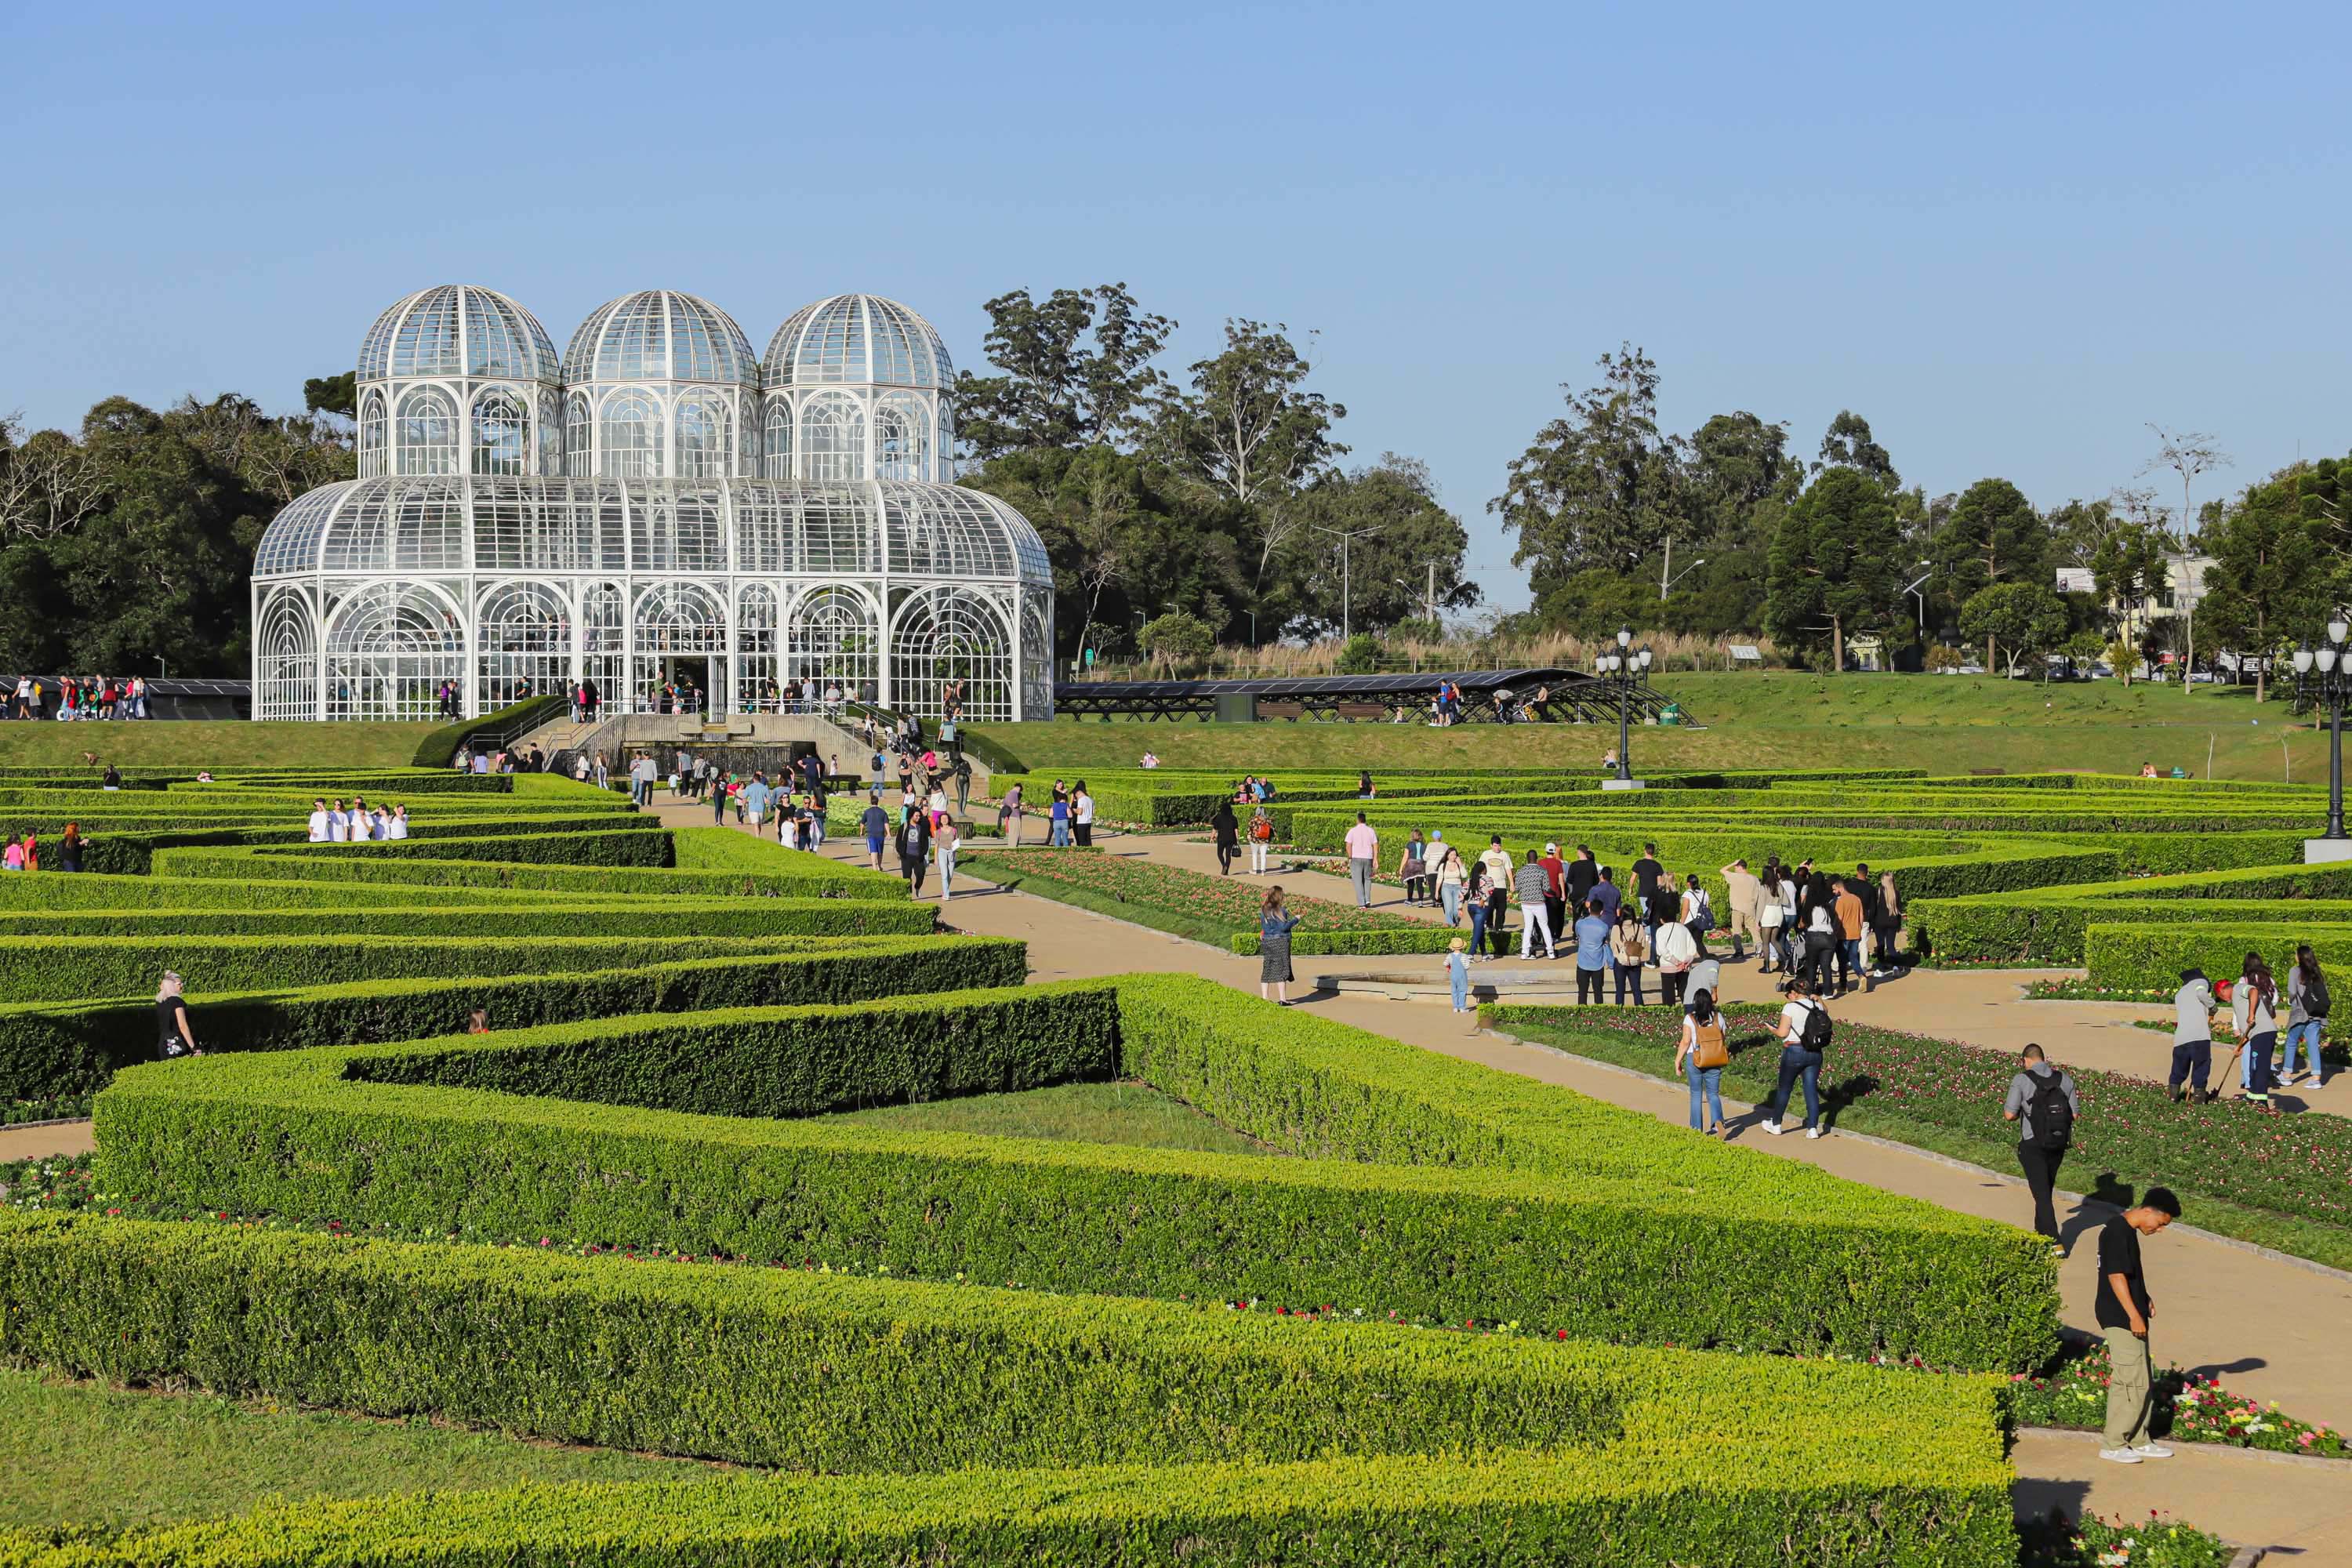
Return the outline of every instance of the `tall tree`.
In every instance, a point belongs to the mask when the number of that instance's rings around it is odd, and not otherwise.
[[[1787,510],[1772,544],[1764,621],[1775,638],[1797,647],[1828,646],[1832,671],[1843,672],[1846,639],[1861,632],[1895,630],[1894,603],[1902,584],[1895,565],[1897,537],[1895,509],[1885,489],[1860,468],[1836,465],[1823,470]]]
[[[1787,451],[1788,427],[1784,422],[1769,423],[1744,410],[1710,417],[1690,437],[1683,510],[1692,528],[1692,537],[1680,542],[1704,547],[1767,546],[1778,521],[1778,510],[1803,488],[1805,467]]]
[[[1223,352],[1191,365],[1191,389],[1164,401],[1151,446],[1176,472],[1238,503],[1252,518],[1254,537],[1244,545],[1255,560],[1249,584],[1252,613],[1272,629],[1258,603],[1270,590],[1277,563],[1300,542],[1303,521],[1289,500],[1349,450],[1334,438],[1334,425],[1347,414],[1344,406],[1305,386],[1313,366],[1291,342],[1286,324],[1236,319],[1226,323]]]
[[[2145,476],[2167,469],[2179,479],[2184,500],[2179,517],[2180,551],[2191,551],[2197,513],[2193,509],[2193,484],[2201,474],[2232,464],[2232,459],[2219,448],[2214,437],[2207,433],[2170,430],[2151,421],[2147,425],[2159,442],[2158,453],[2143,465],[2140,473]],[[2184,669],[2183,692],[2194,692],[2195,599],[2193,595],[2183,605]]]
[[[2126,517],[2098,542],[2089,562],[2098,599],[2109,613],[2113,630],[2128,630],[2163,590],[2168,579],[2164,542],[2158,531],[2139,521]],[[2128,662],[2119,671],[2127,688],[2131,678]]]
[[[2001,479],[1980,479],[1961,495],[1935,540],[1931,552],[1942,589],[1952,602],[1963,605],[1986,587],[2007,582],[2040,582],[2047,557],[2047,531],[2042,519],[2012,483]],[[1996,639],[1986,637],[1985,668],[1993,668]]]
[[[1890,490],[1900,489],[1900,479],[1885,448],[1875,441],[1868,421],[1849,410],[1841,410],[1826,429],[1819,449],[1815,470],[1841,467],[1855,469]]]
[[[1983,637],[1990,649],[1999,645],[2008,655],[2011,678],[2014,679],[2020,661],[2037,653],[2047,653],[2059,647],[2069,636],[2070,621],[2066,604],[2052,588],[2035,580],[1994,583],[1973,594],[1962,606],[1958,624],[1963,637]]]
[[[1546,425],[1521,456],[1510,462],[1505,493],[1489,500],[1486,509],[1520,537],[1513,561],[1530,569],[1531,585],[1538,601],[1574,573],[1593,565],[1622,568],[1658,549],[1681,515],[1684,444],[1658,428],[1656,366],[1641,349],[1628,342],[1600,358],[1601,383],[1580,392],[1562,384],[1568,414]]]
[[[1436,615],[1475,605],[1481,592],[1463,573],[1468,537],[1460,519],[1443,507],[1425,463],[1389,452],[1377,463],[1343,475],[1331,472],[1302,492],[1294,502],[1308,531],[1283,630],[1291,636],[1325,636],[1345,626],[1379,632],[1407,619],[1429,617],[1433,584]],[[1344,563],[1339,537],[1352,535]]]
[[[995,375],[960,372],[956,384],[960,438],[971,457],[983,463],[1013,451],[1131,445],[1148,423],[1151,408],[1167,391],[1167,378],[1152,364],[1178,323],[1140,310],[1123,282],[1082,289],[1058,289],[1041,304],[1021,289],[986,301],[992,325],[982,342]]]
[[[2214,559],[2207,578],[2211,585],[2200,607],[2213,642],[2257,660],[2256,701],[2267,698],[2267,659],[2295,637],[2314,633],[2332,607],[2326,555],[2317,526],[2304,515],[2300,485],[2305,471],[2298,466],[2252,488],[2201,534],[2205,549]]]

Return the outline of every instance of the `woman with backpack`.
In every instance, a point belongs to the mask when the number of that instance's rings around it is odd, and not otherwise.
[[[1689,1121],[1691,1128],[1713,1136],[1726,1131],[1719,1089],[1722,1072],[1729,1059],[1724,1017],[1715,1007],[1712,991],[1702,989],[1696,992],[1685,1013],[1675,1058],[1675,1073],[1685,1077],[1689,1089]],[[1709,1116],[1702,1121],[1703,1099]]]
[[[1822,1136],[1818,1082],[1824,1052],[1832,1034],[1832,1023],[1825,1006],[1815,995],[1811,979],[1801,972],[1788,985],[1790,998],[1769,1030],[1783,1043],[1775,1090],[1764,1108],[1761,1125],[1765,1133],[1777,1136],[1783,1132],[1781,1120],[1789,1103],[1792,1086],[1801,1080],[1806,1104],[1805,1135],[1811,1140]]]
[[[1404,884],[1405,903],[1409,906],[1433,901],[1429,891],[1428,844],[1419,828],[1415,826],[1403,848],[1399,868],[1399,874]]]
[[[2242,1043],[2242,1085],[2245,1100],[2268,1110],[2273,1079],[2271,1062],[2277,1037],[2275,1012],[2276,988],[2269,966],[2258,952],[2248,952],[2242,964],[2242,982],[2234,988],[2231,1002],[2234,1030]]]
[[[2061,1238],[2053,1200],[2055,1179],[2080,1109],[2072,1078],[2046,1060],[2042,1047],[2030,1043],[2023,1049],[2020,1071],[2013,1077],[2005,1100],[2004,1117],[2020,1124],[2019,1160],[2034,1205],[2034,1228],[2058,1248]]]
[[[2304,1089],[2314,1092],[2324,1086],[2321,1053],[2326,1021],[2331,1006],[2327,985],[2310,945],[2299,945],[2288,982],[2290,1015],[2278,1079],[2283,1085],[2294,1078],[2297,1042],[2304,1044],[2310,1074]]]
[[[1269,814],[1262,802],[1253,807],[1248,831],[1252,862],[1252,875],[1264,875],[1267,868],[1267,858],[1274,835],[1273,824]]]
[[[1696,872],[1686,873],[1685,887],[1681,899],[1680,918],[1693,939],[1696,958],[1706,957],[1706,937],[1714,925],[1710,897],[1704,888]]]
[[[901,875],[909,879],[913,898],[922,897],[932,837],[928,816],[918,804],[908,802],[902,805],[902,821],[898,837]]]
[[[1474,963],[1485,957],[1485,937],[1489,910],[1488,897],[1494,883],[1493,874],[1484,859],[1471,861],[1466,884],[1471,929],[1469,952]]]

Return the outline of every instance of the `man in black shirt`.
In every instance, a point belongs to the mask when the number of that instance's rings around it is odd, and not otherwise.
[[[1599,868],[1590,846],[1579,844],[1576,847],[1575,858],[1567,867],[1568,903],[1571,909],[1583,910],[1589,902],[1592,889],[1598,880]]]
[[[2099,1233],[2095,1317],[2111,1356],[2102,1459],[2128,1464],[2171,1457],[2172,1450],[2153,1441],[2149,1426],[2152,1408],[2152,1360],[2148,1339],[2153,1312],[2141,1262],[2141,1237],[2157,1234],[2180,1215],[2179,1200],[2166,1187],[2150,1187],[2137,1205],[2106,1222]]]
[[[1659,883],[1664,874],[1664,867],[1656,858],[1654,843],[1644,843],[1643,856],[1630,868],[1635,889],[1642,901],[1645,924],[1654,942],[1657,927],[1664,919],[1678,916],[1678,909],[1671,913],[1665,910],[1661,898]]]

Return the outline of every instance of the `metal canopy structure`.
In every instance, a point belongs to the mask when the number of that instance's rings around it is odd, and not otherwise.
[[[1059,714],[1138,717],[1147,720],[1212,720],[1245,704],[1253,718],[1347,721],[1385,719],[1401,706],[1410,714],[1424,713],[1442,683],[1452,683],[1461,693],[1461,717],[1466,721],[1500,721],[1505,705],[1542,721],[1587,722],[1616,720],[1618,710],[1613,688],[1587,672],[1556,668],[1186,681],[1106,681],[1059,683],[1055,688],[1054,710]],[[1655,718],[1671,700],[1645,685],[1632,693],[1634,713]]]

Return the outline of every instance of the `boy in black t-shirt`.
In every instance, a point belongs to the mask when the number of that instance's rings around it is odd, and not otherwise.
[[[2141,1238],[2158,1233],[2181,1214],[2178,1198],[2166,1187],[2151,1187],[2137,1205],[2106,1222],[2099,1233],[2095,1317],[2110,1353],[2112,1366],[2107,1394],[2102,1459],[2128,1464],[2172,1457],[2172,1450],[2153,1441],[2149,1426],[2152,1408],[2152,1360],[2148,1339],[2153,1311],[2142,1268]]]

